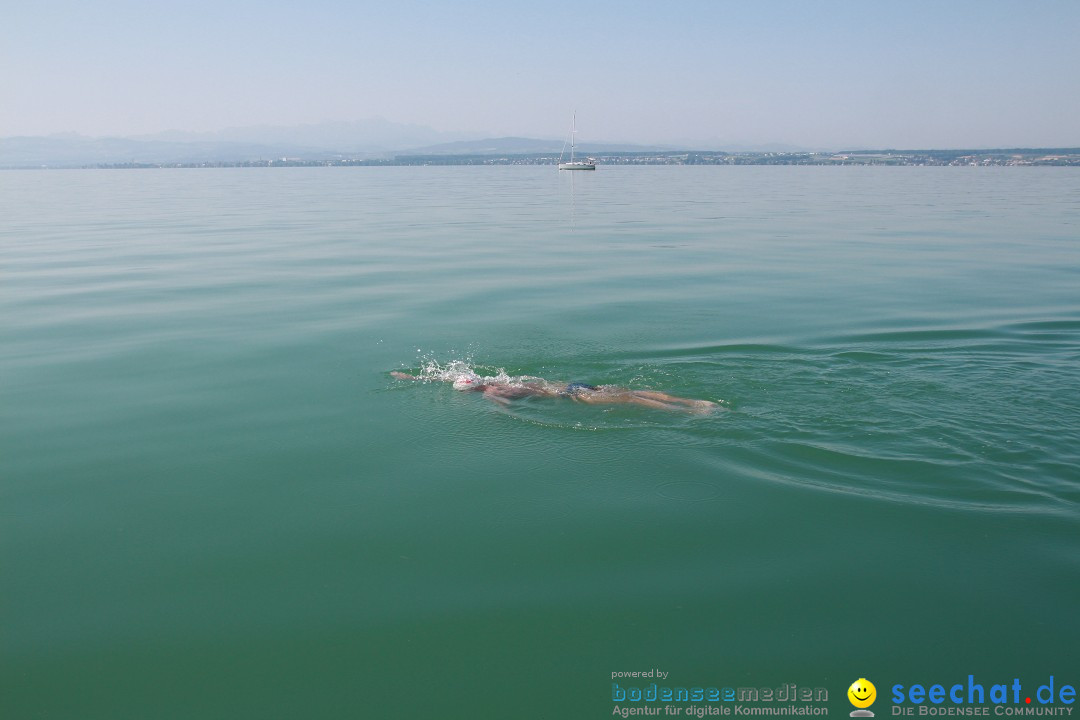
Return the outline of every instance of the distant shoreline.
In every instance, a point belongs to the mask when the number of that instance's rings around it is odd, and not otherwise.
[[[617,152],[598,153],[592,156],[597,165],[741,165],[866,166],[1055,166],[1080,167],[1080,148],[1014,148],[1016,149],[891,150],[824,152],[759,152],[681,151]],[[182,162],[58,163],[28,163],[5,166],[1,169],[135,169],[289,167],[398,167],[421,166],[492,166],[557,165],[560,156],[549,153],[528,154],[456,154],[401,155],[379,159],[347,157],[325,158],[284,157],[271,159],[211,160]]]

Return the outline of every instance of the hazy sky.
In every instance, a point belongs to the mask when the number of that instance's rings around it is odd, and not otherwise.
[[[287,125],[379,117],[451,131],[482,131],[495,135],[563,137],[575,107],[582,140],[685,143],[717,147],[782,142],[811,148],[1080,146],[1080,0],[919,0],[692,1],[666,0],[477,2],[208,0],[9,0],[0,14],[0,137],[73,131],[92,136],[151,133],[169,129],[208,131],[243,125]]]

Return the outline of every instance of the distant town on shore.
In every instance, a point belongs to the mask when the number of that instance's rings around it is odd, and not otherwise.
[[[753,165],[888,166],[1080,166],[1080,148],[1058,148],[1040,149],[920,150],[912,151],[890,150],[827,152],[752,152],[682,151],[615,152],[596,153],[589,156],[599,165]],[[386,158],[321,158],[285,157],[270,159],[176,163],[102,163],[83,167],[118,169],[128,168],[267,167],[433,166],[476,166],[557,165],[560,155],[549,153],[527,153],[523,154],[404,154]]]
[[[17,169],[76,168],[336,167],[363,166],[465,166],[554,165],[570,153],[569,143],[564,140],[508,136],[461,139],[428,129],[372,120],[354,123],[304,126],[236,128],[215,133],[166,132],[151,136],[123,137],[89,137],[71,133],[47,136],[0,138],[0,168]],[[690,140],[684,145],[644,145],[623,143],[579,142],[576,147],[578,157],[592,157],[597,165],[780,165],[951,166],[1080,166],[1080,147],[1018,147],[983,149],[853,149],[836,151],[783,145],[696,149]]]

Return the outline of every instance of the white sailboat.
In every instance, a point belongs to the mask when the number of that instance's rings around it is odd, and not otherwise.
[[[558,166],[558,170],[596,170],[595,162],[590,157],[585,161],[575,161],[576,131],[576,111],[573,117],[570,135],[571,147],[570,161],[565,163],[561,161],[565,152],[565,142]]]

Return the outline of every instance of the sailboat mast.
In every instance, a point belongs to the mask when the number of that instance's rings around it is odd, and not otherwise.
[[[570,160],[572,164],[574,161],[576,138],[576,110],[573,115],[572,123],[571,144],[571,158]]]

